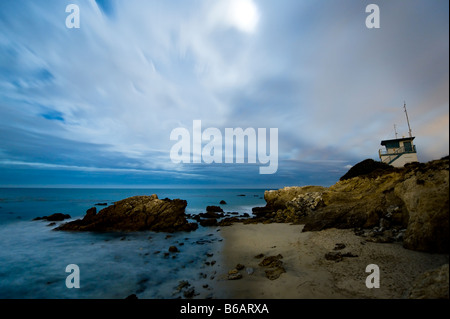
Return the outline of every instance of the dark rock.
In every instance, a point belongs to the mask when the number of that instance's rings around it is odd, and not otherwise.
[[[265,274],[268,279],[270,280],[274,280],[279,278],[281,274],[286,272],[286,271],[283,266],[279,266],[274,269],[271,269],[265,270]]]
[[[168,252],[179,252],[178,248],[175,246],[170,246],[168,250],[170,251]]]
[[[96,203],[95,206],[106,206],[109,204],[105,203]]]
[[[339,252],[329,252],[325,254],[325,258],[326,260],[330,260],[338,262],[342,260],[343,258],[341,253]]]
[[[128,296],[124,299],[129,300],[136,300],[139,298],[135,295],[137,294],[132,294]]]
[[[345,244],[341,243],[336,243],[334,249],[335,250],[341,250],[345,248],[346,246]]]
[[[280,254],[276,255],[278,256],[269,256],[264,258],[259,264],[259,266],[270,267],[278,267],[282,265],[282,263],[280,259],[281,259],[284,257]]]
[[[206,209],[207,212],[223,212],[223,209],[221,207],[217,206],[207,206]]]
[[[261,253],[257,255],[253,257],[255,258],[258,259],[265,257],[264,256],[264,254]]]
[[[223,213],[219,213],[211,211],[205,213],[201,213],[197,216],[200,216],[202,218],[220,218],[224,216],[224,214]]]
[[[245,197],[247,195],[243,194],[240,194],[236,196],[240,197]]]
[[[221,205],[225,205],[228,203],[226,201],[222,200],[220,202]]]
[[[199,221],[200,225],[204,227],[217,226],[217,220],[213,218],[209,218],[207,219],[203,219]]]
[[[112,205],[103,209],[97,213],[95,207],[89,209],[83,219],[76,220],[62,225],[56,228],[56,230],[87,231],[141,231],[145,230],[171,232],[178,231],[190,231],[195,230],[199,225],[195,223],[188,223],[186,218],[185,211],[187,204],[185,200],[176,199],[172,200],[168,199],[161,200],[155,195],[150,196],[138,196],[132,197],[119,201]]]
[[[393,167],[383,162],[375,161],[372,159],[367,159],[350,168],[348,172],[340,178],[340,182],[354,177],[371,174],[370,176],[373,178],[385,173],[385,171],[392,171]]]
[[[68,214],[59,213],[55,213],[49,216],[37,217],[32,220],[39,220],[56,221],[61,221],[65,219],[69,219],[72,217]]]
[[[245,265],[239,264],[237,264],[236,267],[237,270],[241,270],[245,268]]]

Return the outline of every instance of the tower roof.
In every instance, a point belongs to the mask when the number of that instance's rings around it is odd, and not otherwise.
[[[389,140],[385,140],[381,141],[381,145],[386,146],[384,145],[392,144],[393,142],[410,141],[414,140],[416,138],[414,137],[404,137],[406,138],[393,139]]]

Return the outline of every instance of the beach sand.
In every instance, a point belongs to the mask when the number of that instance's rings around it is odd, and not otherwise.
[[[214,286],[214,298],[259,299],[295,299],[376,298],[389,299],[403,298],[416,277],[424,272],[438,267],[448,262],[448,255],[423,253],[404,249],[400,243],[367,243],[363,237],[356,236],[352,230],[332,229],[315,232],[301,232],[304,225],[296,225],[272,223],[273,224],[236,224],[220,229],[224,242],[221,258],[216,266],[217,274]],[[283,266],[286,270],[278,279],[270,280],[264,275],[267,268],[258,265],[263,258],[255,258],[259,253],[268,256],[282,255]],[[380,288],[367,288],[365,282],[370,273],[365,272],[368,264],[377,264],[380,270]],[[342,254],[349,252],[359,257],[345,257],[339,262],[325,259],[325,253],[333,252],[337,243],[345,244],[345,249],[339,250]],[[238,263],[246,266],[241,271],[242,279],[228,280],[228,271],[234,269]],[[247,274],[247,268],[253,268],[253,274]]]

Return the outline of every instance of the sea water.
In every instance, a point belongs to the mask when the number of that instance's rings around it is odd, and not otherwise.
[[[34,299],[85,298],[124,298],[134,293],[139,298],[159,298],[163,299],[184,298],[182,289],[177,289],[181,281],[186,281],[195,289],[194,298],[215,298],[211,283],[220,275],[216,270],[221,261],[220,251],[223,243],[220,233],[220,227],[199,227],[196,231],[168,233],[146,231],[140,232],[67,232],[54,230],[59,224],[83,217],[88,209],[99,203],[110,205],[119,200],[132,196],[157,194],[159,198],[183,199],[189,202],[185,213],[194,215],[205,211],[207,205],[221,206],[225,212],[251,213],[251,207],[266,205],[263,197],[264,189],[98,189],[2,188],[0,192],[0,298],[30,298]],[[80,268],[80,288],[67,288],[66,279],[71,273],[66,271],[66,265],[75,264]],[[47,216],[54,213],[69,214],[72,218],[52,225],[46,220],[32,220],[37,217]],[[169,246],[177,246],[179,253],[168,253]],[[221,200],[226,200],[226,205],[219,205]],[[99,211],[105,206],[96,206]]]

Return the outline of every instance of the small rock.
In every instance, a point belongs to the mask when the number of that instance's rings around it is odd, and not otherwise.
[[[193,287],[191,287],[189,288],[183,292],[183,294],[185,298],[190,298],[194,297],[195,293],[195,288]]]
[[[238,273],[238,270],[237,269],[233,269],[228,272],[229,275],[233,275]]]
[[[237,270],[241,270],[245,268],[245,266],[241,264],[237,264],[236,267]]]
[[[238,272],[237,273],[231,274],[228,275],[228,280],[237,280],[242,278],[242,274]]]
[[[168,250],[170,251],[168,252],[179,252],[178,248],[175,246],[170,246]]]
[[[227,204],[226,201],[222,200],[221,199],[220,204],[223,205]]]
[[[336,243],[334,249],[335,250],[341,250],[345,248],[346,246],[345,244],[341,243]]]
[[[325,259],[328,260],[333,260],[337,262],[341,261],[343,258],[341,253],[339,252],[329,252],[325,254]]]
[[[246,268],[246,271],[248,275],[252,275],[254,273],[254,269],[250,267]]]
[[[257,255],[253,258],[259,259],[264,257],[264,254],[261,253]]]

